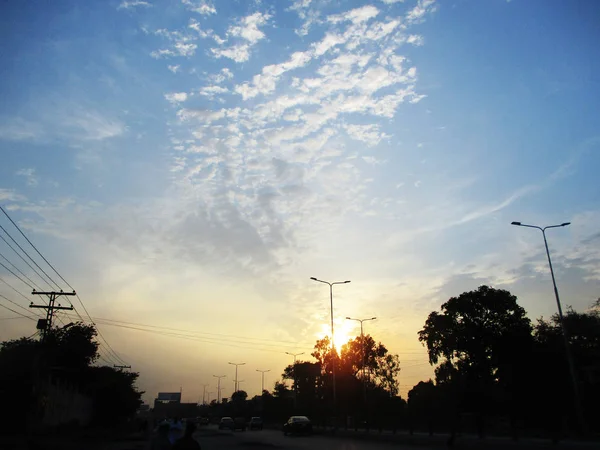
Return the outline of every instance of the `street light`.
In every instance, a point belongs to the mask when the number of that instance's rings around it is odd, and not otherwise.
[[[296,366],[296,357],[299,356],[306,354],[303,352],[294,354],[286,351],[285,353],[293,357],[293,366],[294,386],[294,407],[298,406],[297,405],[297,387]]]
[[[306,354],[303,352],[295,354],[291,353],[286,351],[285,353],[293,357],[294,363],[293,363],[295,366],[296,362],[296,357],[302,355]]]
[[[268,372],[270,372],[270,370],[262,370],[256,369],[257,372],[261,372],[262,379],[261,388],[261,395],[263,394],[264,390],[264,374]]]
[[[244,365],[247,363],[236,363],[228,362],[228,364],[236,366],[235,377],[235,392],[239,391],[238,390],[239,385],[238,380],[238,366]]]
[[[564,227],[570,225],[570,222],[565,222],[558,225],[554,225],[542,227],[534,225],[524,224],[520,222],[514,221],[510,225],[539,229],[542,233],[546,252],[555,296],[557,305],[559,319],[565,346],[565,351],[570,373],[570,374],[574,396],[576,413],[578,417],[582,433],[584,430],[584,419],[581,409],[578,386],[569,341],[569,336],[564,323],[562,308],[557,287],[550,254],[545,231],[548,229]]]
[[[202,388],[203,386],[203,391],[202,404],[205,405],[206,405],[206,399],[205,401],[206,395],[206,387],[210,386],[208,385],[210,384],[201,384]]]
[[[363,322],[367,321],[376,320],[376,317],[362,319],[358,319],[349,317],[346,317],[347,320],[357,321],[360,322],[361,332],[362,354],[363,377],[363,383],[365,383],[366,376],[365,375],[365,343],[363,329]],[[366,385],[365,387],[365,393],[366,391]]]
[[[318,279],[314,277],[309,278],[314,281],[324,283],[329,285],[330,291],[330,300],[331,322],[331,336],[332,358],[332,370],[333,392],[333,400],[334,414],[336,411],[336,407],[337,403],[336,398],[336,383],[335,360],[334,328],[333,303],[333,285],[340,284],[345,284],[350,283],[350,280],[343,281],[339,282],[329,282]]]
[[[217,395],[217,402],[220,403],[221,403],[221,378],[225,378],[227,376],[225,375],[220,376],[214,375],[213,376],[213,377],[218,378]]]

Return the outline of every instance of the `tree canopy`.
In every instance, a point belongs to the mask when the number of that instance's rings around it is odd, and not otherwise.
[[[111,367],[94,366],[99,357],[95,327],[81,323],[75,323],[60,329],[51,329],[44,342],[30,338],[24,338],[2,342],[0,346],[0,394],[4,401],[16,408],[10,416],[1,426],[15,431],[27,423],[24,419],[40,402],[40,396],[44,394],[33,387],[47,380],[56,379],[67,382],[92,400],[93,409],[92,416],[94,423],[106,425],[113,424],[133,415],[141,403],[141,392],[136,389],[135,384],[138,377],[138,373],[122,371]]]

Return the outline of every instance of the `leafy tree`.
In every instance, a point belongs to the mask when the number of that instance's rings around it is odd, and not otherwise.
[[[231,401],[234,402],[243,402],[247,400],[248,396],[247,392],[243,390],[239,390],[231,394]]]
[[[287,395],[290,391],[287,387],[285,383],[281,382],[275,382],[275,384],[273,394],[274,397],[281,398],[286,397]]]
[[[497,380],[512,362],[516,352],[525,343],[528,348],[531,341],[532,327],[524,309],[518,305],[516,297],[506,291],[482,286],[476,290],[464,293],[457,297],[451,298],[441,306],[441,313],[433,311],[429,316],[424,327],[419,333],[419,340],[427,345],[430,363],[435,365],[441,360],[456,369],[478,378],[489,380]]]
[[[398,355],[390,354],[387,348],[381,343],[376,343],[374,339],[369,335],[364,335],[363,337],[359,336],[349,342],[342,347],[341,354],[341,371],[360,379],[363,367],[374,386],[378,386],[387,391],[393,396],[397,395],[398,391],[398,384],[397,377],[400,371],[400,361]]]
[[[135,383],[139,376],[138,373],[125,371],[105,366],[103,367],[90,367],[86,370],[85,381],[86,390],[92,398],[93,404],[93,422],[99,425],[115,425],[122,422],[126,419],[133,416],[141,404],[141,397],[143,393],[134,388]]]
[[[95,339],[97,335],[97,331],[93,325],[86,325],[82,323],[74,323],[61,328],[52,329],[47,335],[46,340],[46,345],[51,356],[52,366],[73,369],[79,369],[87,367],[94,363],[99,357],[98,350],[99,344]]]
[[[451,298],[441,306],[441,312],[431,312],[422,330],[418,333],[420,341],[427,345],[430,364],[442,363],[436,370],[436,379],[438,383],[447,385],[448,392],[454,390],[454,396],[462,408],[484,414],[491,411],[499,411],[501,400],[512,399],[512,410],[516,412],[518,403],[513,400],[522,398],[521,394],[527,380],[523,370],[531,353],[533,343],[532,336],[532,327],[524,309],[517,304],[517,298],[508,291],[482,286],[476,290],[464,293],[457,297]]]
[[[52,329],[44,342],[28,338],[4,342],[0,346],[0,394],[4,400],[13,406],[10,416],[14,421],[3,421],[0,426],[16,431],[28,421],[40,420],[43,410],[39,408],[42,393],[41,388],[50,375],[61,380],[66,380],[79,386],[79,390],[93,399],[93,421],[104,425],[113,424],[134,414],[141,402],[141,393],[135,387],[138,373],[117,371],[113,368],[91,366],[98,358],[98,344],[95,340],[96,332],[95,327],[76,322],[60,329]]]
[[[531,394],[539,398],[537,416],[545,418],[548,422],[557,417],[561,417],[565,420],[570,420],[573,427],[578,425],[575,418],[571,375],[568,367],[559,316],[555,313],[550,320],[539,319],[534,329],[535,347],[534,362],[532,372]],[[579,313],[568,307],[564,316],[564,323],[569,339],[569,343],[574,362],[582,406],[588,426],[599,429],[594,425],[600,421],[597,405],[600,401],[600,312],[597,308],[598,300],[587,312]],[[552,401],[544,393],[553,392]],[[562,389],[555,389],[558,385]]]

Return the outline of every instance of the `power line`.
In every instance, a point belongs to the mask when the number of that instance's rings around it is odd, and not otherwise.
[[[33,289],[34,285],[37,289],[41,290],[41,288],[23,272],[7,258],[3,255],[0,252],[0,257],[1,257],[10,265],[28,280],[33,286],[29,285],[29,287]]]
[[[52,285],[48,283],[48,281],[42,277],[40,273],[15,249],[0,233],[0,239],[2,239],[11,250],[33,271],[45,284],[52,288]]]
[[[131,322],[105,318],[96,317],[92,319],[95,321],[113,322],[118,324],[122,324],[142,327],[153,328],[197,335],[208,335],[207,337],[203,336],[199,336],[208,339],[214,339],[209,336],[223,337],[226,338],[242,339],[248,341],[260,341],[258,342],[244,342],[258,345],[262,345],[262,341],[271,343],[276,341],[272,339],[259,338],[235,335],[224,334],[220,333],[202,332],[175,328]],[[282,341],[278,340],[275,342],[294,344],[296,345],[291,346],[285,345],[283,346],[298,349],[312,350],[312,347],[299,347],[296,342],[288,341]],[[240,342],[231,340],[231,342]]]
[[[46,277],[54,284],[57,289],[60,289],[60,287],[35,261],[8,232],[0,224],[0,228],[21,250]],[[0,210],[1,208],[4,213],[4,210],[0,205]]]
[[[75,290],[47,259],[43,255],[26,235],[12,218],[8,214],[0,204],[0,210],[8,219],[19,232],[21,235],[44,261],[65,284],[75,293]],[[126,364],[124,360],[118,355],[101,333],[100,329],[96,327],[99,338],[103,340],[105,344],[115,357],[121,364]],[[88,318],[93,322],[89,313],[78,293],[76,296],[84,311]],[[60,288],[53,279],[48,276],[39,265],[32,260],[37,267],[60,289]],[[11,236],[0,226],[8,235],[31,260],[31,258]],[[82,321],[83,319],[77,310],[75,310]],[[73,306],[70,300],[69,303]]]
[[[267,348],[262,348],[245,345],[238,345],[227,343],[231,341],[220,341],[209,338],[197,336],[194,336],[178,333],[163,331],[141,328],[124,325],[109,323],[103,323],[106,325],[152,333],[159,335],[189,340],[193,341],[230,347],[270,352],[275,353],[282,353],[284,351]],[[258,345],[266,345],[268,344],[252,343]]]
[[[16,316],[18,317],[13,316],[9,317],[0,317],[0,320],[6,320],[21,319],[25,318],[30,319],[30,318],[34,320],[36,316],[27,316],[23,315],[21,316]]]
[[[34,289],[35,288],[20,277],[20,276],[16,274],[9,268],[1,262],[0,261],[0,266],[4,267],[5,269],[22,282],[32,289]]]
[[[31,319],[29,320],[35,321],[35,319],[29,316],[24,315],[19,312],[14,310],[11,308],[6,306],[1,303],[0,302],[0,307],[2,307],[24,318]]]
[[[279,341],[274,341],[273,339],[251,338],[240,336],[212,333],[198,332],[168,327],[163,327],[159,326],[101,318],[97,317],[93,320],[104,325],[117,326],[144,331],[153,332],[164,335],[192,337],[205,340],[207,342],[222,342],[242,344],[248,344],[252,345],[285,348],[292,347],[285,345],[279,345]],[[154,328],[165,331],[146,330],[145,328]],[[265,342],[247,342],[253,339]],[[218,340],[211,336],[219,336]],[[209,336],[201,336],[208,333]],[[244,339],[241,341],[234,338]],[[292,348],[300,348],[296,346]],[[144,328],[137,328],[139,327],[146,327]]]
[[[0,278],[0,282],[4,283],[5,284],[12,290],[25,299],[25,300],[30,302],[32,300],[26,296],[18,290],[11,285],[11,284],[6,281],[1,277]]]
[[[0,298],[2,298],[16,306],[26,311],[26,312],[30,313],[31,311],[12,300],[2,294],[0,294]]]

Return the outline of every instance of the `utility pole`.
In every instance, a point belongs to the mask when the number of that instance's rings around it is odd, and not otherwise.
[[[236,367],[235,376],[235,381],[234,379],[235,385],[235,392],[237,392],[239,387],[238,378],[238,366],[244,365],[247,363],[236,363],[228,362],[228,364],[233,365]]]
[[[270,370],[260,370],[258,369],[255,371],[260,372],[261,372],[262,377],[261,390],[261,395],[263,394],[264,390],[264,374],[268,372],[270,372]]]
[[[46,305],[35,305],[32,301],[29,308],[38,308],[46,310],[46,319],[38,319],[37,329],[42,330],[42,341],[46,340],[48,334],[52,327],[52,322],[54,315],[54,311],[61,310],[74,310],[73,306],[64,307],[59,304],[56,307],[55,303],[56,299],[61,296],[74,296],[76,295],[75,291],[71,292],[63,292],[62,290],[59,292],[52,291],[48,292],[39,292],[34,289],[31,295],[46,295],[50,302]]]
[[[221,376],[213,375],[213,377],[218,378],[217,395],[217,402],[220,403],[221,401],[221,395],[220,397],[221,389],[221,378],[225,378],[227,376],[223,375]]]

